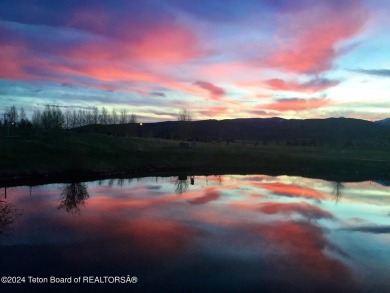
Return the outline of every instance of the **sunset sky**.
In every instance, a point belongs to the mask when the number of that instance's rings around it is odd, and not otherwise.
[[[94,106],[121,109],[126,108],[144,122],[175,120],[180,107],[191,111],[194,119],[220,119],[246,117],[322,118],[331,117],[348,117],[377,120],[389,117],[390,101],[390,2],[385,0],[204,0],[131,0],[106,1],[0,0],[0,114],[9,106],[24,107],[28,114],[49,104],[72,109],[87,109]]]

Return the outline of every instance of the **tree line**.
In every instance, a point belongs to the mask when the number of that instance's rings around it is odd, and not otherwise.
[[[115,108],[110,111],[103,106],[100,110],[97,106],[87,110],[73,110],[67,109],[63,112],[58,105],[46,105],[44,110],[36,110],[32,113],[31,120],[27,117],[26,113],[23,107],[18,109],[14,106],[7,108],[0,119],[0,127],[42,128],[47,129],[68,129],[93,124],[103,124],[107,125],[112,124],[116,124],[137,123],[137,118],[135,114],[128,114],[126,109],[117,110]]]

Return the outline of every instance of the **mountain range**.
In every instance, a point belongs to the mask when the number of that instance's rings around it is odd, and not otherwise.
[[[385,126],[390,126],[390,118],[384,118],[386,119],[376,121],[375,123]]]
[[[310,142],[315,145],[319,144],[358,145],[390,145],[390,118],[374,122],[359,119],[345,118],[305,119],[286,119],[274,117],[275,118],[248,118],[217,120],[181,121],[171,121],[151,123],[124,124],[114,125],[88,125],[72,130],[83,133],[101,133],[120,136],[129,136],[150,137],[170,139],[209,141],[248,141],[260,143],[295,143]]]

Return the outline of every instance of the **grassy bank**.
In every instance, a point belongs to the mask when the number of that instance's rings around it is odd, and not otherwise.
[[[378,149],[315,147],[292,147],[272,145],[267,146],[244,143],[217,144],[207,143],[197,143],[196,147],[181,148],[178,141],[122,137],[93,134],[79,134],[67,131],[26,131],[14,132],[11,137],[1,136],[0,149],[0,178],[4,181],[14,178],[43,177],[51,177],[55,176],[59,178],[83,176],[100,176],[112,174],[132,174],[141,172],[170,171],[196,172],[219,171],[239,172],[244,171],[294,173],[305,175],[324,174],[332,175],[365,176],[372,173],[376,176],[385,177],[390,173],[390,155],[387,149]]]

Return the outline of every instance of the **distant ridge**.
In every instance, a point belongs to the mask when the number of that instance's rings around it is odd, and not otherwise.
[[[116,125],[89,125],[75,129],[75,131],[82,132],[89,132],[104,133],[114,135],[126,135],[174,139],[191,139],[211,141],[224,141],[243,140],[264,143],[272,142],[285,143],[296,140],[310,140],[318,144],[373,144],[390,145],[390,127],[386,127],[379,123],[359,119],[345,118],[307,119],[287,119],[276,117],[271,118],[245,118],[218,120],[204,120],[187,122],[175,121],[171,121],[151,123],[145,123],[141,126],[128,124]]]
[[[386,126],[390,126],[390,118],[384,118],[386,119],[376,121],[375,123]]]

